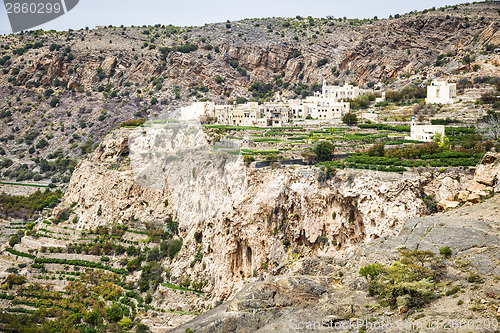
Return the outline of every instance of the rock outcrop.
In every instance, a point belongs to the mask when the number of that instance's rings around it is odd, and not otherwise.
[[[485,320],[494,321],[500,316],[499,306],[500,286],[497,277],[500,273],[498,262],[498,251],[500,223],[499,215],[500,197],[496,196],[483,203],[429,216],[412,218],[405,223],[400,232],[371,242],[357,245],[342,259],[320,256],[302,258],[290,264],[284,274],[248,284],[229,301],[209,311],[170,332],[182,333],[189,329],[195,332],[320,332],[337,330],[345,332],[358,332],[385,323],[387,332],[407,332],[417,328],[423,332],[446,332],[451,330],[446,326],[464,319],[481,322]],[[381,306],[376,298],[368,296],[368,284],[359,274],[360,267],[377,262],[385,266],[397,258],[397,249],[430,251],[439,256],[439,248],[447,246],[451,249],[451,256],[441,258],[442,278],[450,290],[460,290],[458,294],[449,291],[417,311],[401,305],[394,310]],[[480,276],[481,283],[474,282],[469,276]],[[429,323],[436,323],[434,328],[428,328]]]
[[[469,203],[474,204],[478,203],[483,199],[489,197],[494,193],[500,192],[500,184],[498,180],[500,179],[500,153],[493,153],[491,152],[486,154],[476,168],[472,181],[466,190],[461,190],[457,192],[454,192],[448,197],[439,201],[437,207],[440,212],[452,208],[457,208],[460,204]]]

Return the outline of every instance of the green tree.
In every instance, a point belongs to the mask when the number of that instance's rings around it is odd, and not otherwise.
[[[382,157],[385,156],[385,147],[384,143],[380,142],[375,144],[371,147],[368,149],[367,154],[370,156],[378,156]]]
[[[102,315],[99,311],[95,310],[88,312],[87,313],[84,318],[84,319],[86,322],[95,326],[102,324]]]
[[[356,125],[358,121],[356,114],[349,112],[350,113],[346,113],[342,118],[342,122],[350,126],[352,125]]]
[[[437,143],[442,150],[448,150],[450,146],[449,142],[449,138],[445,137],[440,133],[439,132],[435,134],[433,140],[431,141]]]
[[[172,240],[169,245],[168,248],[167,253],[169,258],[172,260],[175,256],[181,249],[183,244],[182,240]]]
[[[318,159],[323,161],[331,159],[332,156],[334,151],[335,147],[331,142],[325,141],[321,141],[314,147],[313,151],[316,155]]]
[[[222,83],[223,81],[224,83],[224,79],[220,76],[219,75],[215,77],[215,82],[218,84]]]
[[[470,64],[474,61],[473,57],[469,56],[471,55],[466,55],[462,58],[462,62],[466,65],[467,65],[467,71],[470,71]]]
[[[119,325],[122,329],[126,329],[127,330],[131,328],[132,328],[133,324],[132,320],[126,316],[119,321]]]
[[[364,277],[369,281],[374,279],[377,276],[383,271],[383,266],[379,263],[373,263],[375,264],[364,266],[364,267],[360,269],[359,274]]]
[[[118,304],[114,303],[113,305],[107,308],[106,308],[105,312],[107,317],[110,322],[117,322],[121,319],[123,318],[123,310]]]

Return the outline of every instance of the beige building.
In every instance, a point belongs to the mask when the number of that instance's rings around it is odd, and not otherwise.
[[[218,124],[236,126],[279,127],[288,126],[291,121],[309,119],[328,120],[339,119],[346,113],[350,111],[350,103],[343,100],[347,99],[356,98],[366,91],[350,85],[341,86],[327,86],[325,80],[323,83],[322,92],[318,92],[304,99],[297,99],[287,100],[281,99],[279,95],[275,96],[276,100],[272,102],[267,102],[260,105],[256,102],[249,102],[244,104],[222,105],[206,104],[197,106],[196,111],[204,109],[206,115],[215,119]]]
[[[426,103],[433,104],[451,104],[455,102],[457,94],[456,91],[456,83],[449,83],[445,80],[435,79],[437,80],[433,80],[429,86],[427,86],[427,94]]]
[[[321,97],[322,95],[322,98],[339,100],[354,99],[366,93],[367,92],[363,89],[348,84],[344,84],[344,86],[331,86],[327,85],[325,79],[323,82]]]

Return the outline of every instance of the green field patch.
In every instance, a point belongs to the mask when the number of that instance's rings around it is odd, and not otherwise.
[[[0,181],[0,184],[5,185],[25,186],[28,187],[46,188],[49,188],[49,185],[35,184],[24,183],[6,182]]]
[[[127,269],[121,268],[119,269],[110,267],[97,262],[88,261],[84,260],[73,260],[53,258],[36,258],[34,263],[42,264],[49,263],[65,265],[71,265],[85,267],[94,268],[111,271],[112,272],[123,275],[128,273]]]
[[[34,255],[30,254],[15,250],[16,249],[10,248],[8,248],[4,250],[14,255],[31,259],[35,259],[37,257]]]
[[[161,284],[161,285],[168,288],[183,291],[187,291],[194,292],[199,294],[203,294],[203,292],[199,290],[196,290],[187,288],[172,284],[168,282],[164,283]]]

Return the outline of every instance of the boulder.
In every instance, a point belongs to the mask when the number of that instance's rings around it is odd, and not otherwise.
[[[469,191],[459,191],[458,194],[458,198],[457,196],[458,201],[462,202],[466,202],[468,198],[469,194]]]
[[[491,195],[491,191],[487,190],[480,190],[482,191],[475,192],[473,193],[477,193],[481,198],[486,197],[492,196]]]
[[[473,192],[481,191],[482,190],[486,188],[487,188],[487,186],[476,182],[474,182],[468,187],[468,191]]]
[[[460,202],[457,201],[443,200],[437,204],[437,210],[441,212],[449,209],[458,207],[460,203]]]
[[[474,192],[475,193],[472,193],[468,196],[467,201],[471,202],[472,203],[479,203],[481,199],[480,195],[479,194]]]
[[[480,163],[477,167],[473,180],[478,183],[489,186],[494,186],[500,176],[500,153],[487,152]]]

